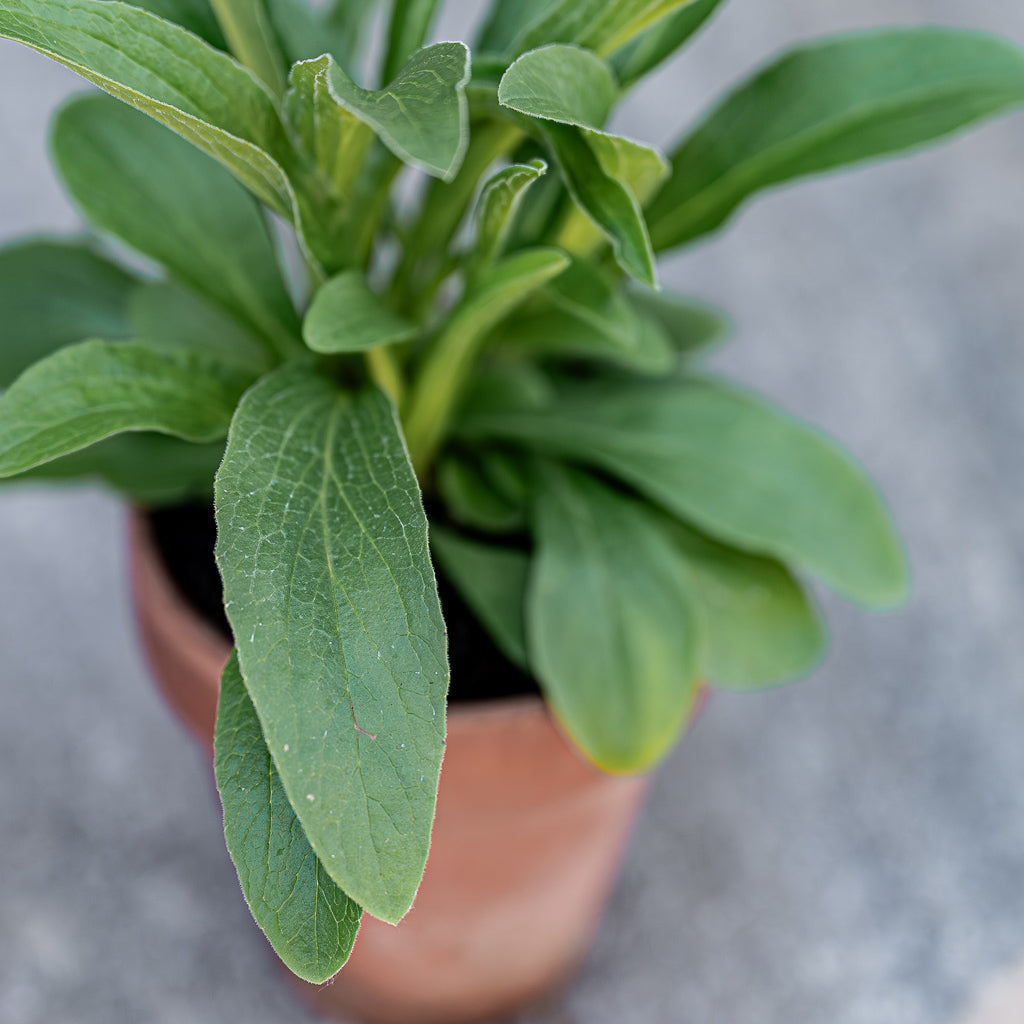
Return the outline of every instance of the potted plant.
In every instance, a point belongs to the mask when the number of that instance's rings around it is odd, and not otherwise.
[[[758,191],[811,174],[917,147],[1024,102],[1024,54],[994,37],[926,27],[833,38],[789,53],[740,85],[667,155],[606,129],[621,93],[683,45],[715,11],[719,0],[494,2],[470,56],[463,43],[425,45],[437,0],[395,0],[379,70],[363,80],[357,60],[371,3],[339,3],[321,12],[294,0],[155,0],[135,7],[105,0],[0,0],[0,34],[50,55],[102,89],[67,104],[54,120],[53,156],[67,189],[93,226],[163,267],[160,279],[124,267],[92,242],[21,243],[0,254],[5,337],[0,358],[0,475],[101,476],[145,508],[213,498],[225,609],[235,647],[220,682],[216,766],[229,847],[254,916],[289,968],[309,982],[324,982],[346,963],[364,913],[394,925],[411,909],[426,864],[445,739],[448,645],[433,561],[440,567],[447,619],[469,625],[484,684],[535,678],[572,747],[609,775],[642,776],[670,749],[692,714],[702,683],[752,689],[806,674],[822,655],[823,629],[797,574],[809,573],[866,606],[898,605],[906,593],[906,562],[885,506],[863,472],[835,444],[751,395],[701,371],[699,353],[722,332],[715,312],[657,290],[656,256],[707,237]],[[284,277],[267,210],[290,227],[305,279],[298,298]],[[616,786],[616,824],[627,818],[637,786]]]

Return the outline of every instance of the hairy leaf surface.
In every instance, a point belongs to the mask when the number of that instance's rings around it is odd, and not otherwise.
[[[547,166],[544,161],[537,159],[525,164],[513,164],[496,172],[484,185],[475,212],[477,240],[473,254],[477,267],[485,268],[491,265],[504,249],[518,209],[529,187],[546,172]]]
[[[535,494],[534,528],[537,547],[527,595],[527,629],[530,659],[550,705],[566,731],[589,758],[606,771],[636,774],[649,769],[669,750],[690,716],[698,687],[699,623],[693,609],[685,563],[660,526],[657,513],[632,499],[620,495],[584,473],[552,464],[543,469]]]
[[[249,372],[194,353],[165,353],[140,345],[92,340],[65,347],[27,369],[0,398],[0,476],[11,476],[123,431],[152,430],[199,442],[215,440],[225,434],[236,403],[253,376]]]
[[[267,376],[244,396],[232,425],[227,451],[216,482],[217,557],[242,671],[281,780],[313,849],[336,884],[374,916],[396,923],[412,904],[426,861],[445,731],[444,705],[448,679],[445,635],[427,544],[426,521],[417,485],[391,405],[378,390],[347,394],[305,366],[289,365]]]
[[[647,210],[655,247],[660,250],[683,244],[720,227],[735,209],[756,192],[783,182],[918,147],[1024,102],[1024,52],[1004,39],[980,34],[934,28],[885,30],[843,37],[812,44],[788,54],[733,91],[673,153],[673,176]]]
[[[594,465],[625,480],[657,502],[725,543],[801,565],[843,594],[870,606],[893,606],[905,600],[908,582],[904,552],[884,502],[862,469],[834,443],[815,430],[746,393],[708,378],[660,382],[599,382],[566,387],[549,408],[472,410],[462,425],[467,436],[514,439],[541,450]]]
[[[313,851],[285,791],[265,741],[260,722],[244,684],[236,651],[222,673],[215,740],[215,774],[224,809],[225,836],[243,891],[255,919],[289,969],[308,982],[322,984],[339,971],[349,957],[360,925],[363,910],[335,884]]]
[[[127,338],[131,332],[127,314],[129,299],[136,285],[134,277],[102,256],[86,243],[39,240],[15,243],[0,250],[0,387],[6,387],[31,364],[64,346],[92,337],[101,336],[116,340]]]
[[[91,223],[115,235],[140,252],[164,265],[176,277],[253,328],[271,344],[285,351],[297,341],[299,322],[286,288],[266,221],[257,203],[233,177],[209,157],[155,121],[108,96],[91,94],[75,98],[60,111],[54,123],[52,145],[55,162],[69,192]]]

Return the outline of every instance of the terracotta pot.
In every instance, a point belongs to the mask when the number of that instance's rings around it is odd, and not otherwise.
[[[534,1000],[567,978],[582,961],[615,875],[627,835],[645,791],[646,780],[616,778],[598,773],[570,748],[538,698],[522,698],[499,703],[451,708],[429,864],[414,907],[397,928],[366,916],[351,960],[332,982],[320,988],[297,982],[308,1002],[329,1018],[373,1024],[457,1024],[490,1019]],[[223,638],[187,606],[163,568],[144,515],[133,512],[130,524],[133,583],[140,631],[156,681],[174,712],[211,752],[220,672],[230,650]]]

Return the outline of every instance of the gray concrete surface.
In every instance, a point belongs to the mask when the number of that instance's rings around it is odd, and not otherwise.
[[[719,696],[659,775],[589,962],[570,992],[518,1024],[953,1024],[1024,955],[1024,459],[1024,119],[1018,114],[935,153],[809,185],[759,202],[723,237],[671,262],[665,276],[673,284],[729,308],[738,332],[717,364],[840,437],[879,477],[908,539],[917,584],[911,606],[887,617],[870,614],[823,595],[835,635],[831,660],[806,683],[756,696]],[[4,1024],[126,1024],[302,1021],[248,918],[223,847],[206,768],[152,692],[134,640],[126,589],[121,510],[98,492],[0,491],[0,643],[4,700],[0,724],[0,1020]],[[857,25],[928,20],[993,29],[1024,44],[1024,9],[1014,0],[869,0],[860,4],[735,0],[687,58],[635,98],[626,124],[633,135],[665,141],[725,84],[763,56],[794,40]],[[44,162],[46,113],[76,82],[37,56],[0,43],[0,235],[69,229],[75,222]]]

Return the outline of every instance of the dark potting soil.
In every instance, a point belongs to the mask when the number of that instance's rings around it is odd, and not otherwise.
[[[216,528],[212,507],[206,503],[196,502],[156,510],[149,513],[156,544],[171,577],[188,603],[231,642],[232,636],[223,607],[222,583],[214,559]],[[446,577],[438,572],[438,588],[448,633],[448,648],[451,673],[449,700],[457,702],[483,701],[538,692],[536,681],[504,657]]]

